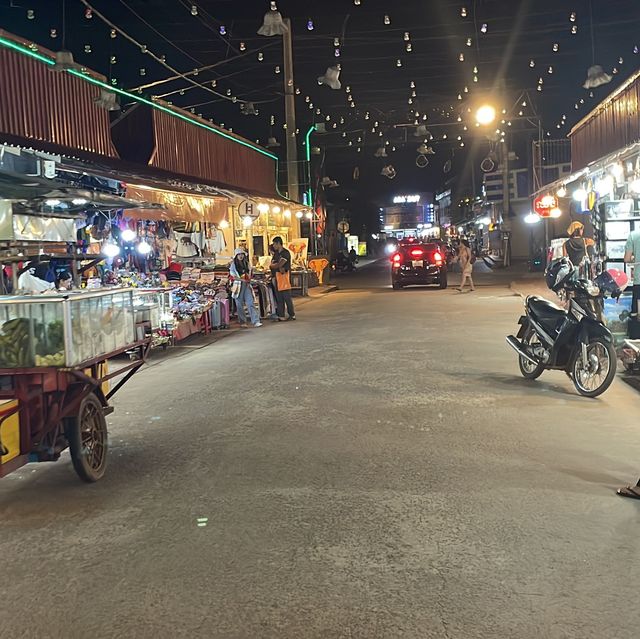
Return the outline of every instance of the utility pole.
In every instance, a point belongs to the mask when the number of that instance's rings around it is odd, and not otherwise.
[[[290,18],[285,18],[286,31],[283,35],[284,61],[284,81],[286,136],[287,170],[288,198],[299,203],[299,185],[298,154],[296,130],[295,95],[293,59],[292,27]]]

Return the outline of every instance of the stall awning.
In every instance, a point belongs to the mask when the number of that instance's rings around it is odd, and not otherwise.
[[[177,191],[163,190],[141,185],[128,184],[126,190],[127,199],[133,200],[164,207],[160,209],[128,209],[123,212],[125,216],[133,219],[190,222],[204,222],[218,224],[227,218],[228,199],[223,197],[207,197],[188,194]]]

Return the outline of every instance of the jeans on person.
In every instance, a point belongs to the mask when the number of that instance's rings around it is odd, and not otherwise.
[[[274,285],[277,307],[277,315],[279,319],[285,319],[285,304],[289,317],[291,318],[295,317],[295,312],[291,290],[279,291],[274,279]]]
[[[631,313],[635,318],[639,314],[640,308],[639,310],[640,298],[640,285],[634,284],[632,290],[632,298]]]
[[[245,302],[248,309],[250,319],[252,324],[255,325],[259,323],[259,316],[255,304],[255,297],[251,286],[249,283],[242,281],[241,286],[240,294],[236,301],[236,303],[238,318],[241,324],[246,324],[246,317],[244,308]]]

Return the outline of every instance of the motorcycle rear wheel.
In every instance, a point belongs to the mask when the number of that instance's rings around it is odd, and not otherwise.
[[[527,379],[534,380],[538,378],[541,375],[545,368],[543,363],[536,365],[533,364],[523,357],[519,355],[518,360],[520,371],[523,377]],[[539,341],[535,332],[532,328],[528,328],[522,339],[522,343],[531,347],[533,341]]]
[[[593,398],[599,396],[607,390],[615,377],[617,365],[617,356],[613,344],[605,342],[600,339],[592,339],[587,346],[587,355],[588,363],[584,364],[581,347],[576,354],[571,369],[572,380],[577,391],[583,396]]]

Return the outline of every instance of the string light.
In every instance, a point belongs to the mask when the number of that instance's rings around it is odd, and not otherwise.
[[[464,18],[468,16],[466,7],[462,7],[460,11],[460,16]]]
[[[198,14],[198,9],[196,5],[192,5],[191,8],[191,15],[193,16],[197,16]]]
[[[410,33],[408,32],[404,32],[404,41],[409,41],[410,39]]]
[[[480,30],[481,30],[482,33],[487,33],[488,29],[488,25],[487,23],[483,23]]]
[[[572,25],[571,32],[574,35],[578,33],[578,29],[577,25]]]
[[[575,22],[577,17],[575,12],[572,12],[569,17],[569,19],[571,22]]]
[[[389,15],[385,14],[384,19],[384,23],[385,25],[389,25],[391,24],[391,20]]]
[[[553,52],[558,52],[559,50],[559,45],[557,42],[553,44],[552,48]]]
[[[307,23],[307,27],[308,31],[313,31],[314,29],[314,25],[313,20],[309,19]]]

